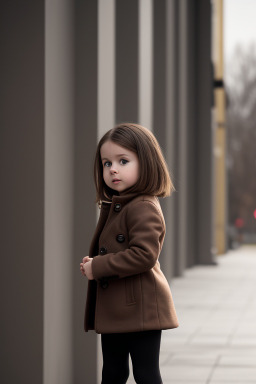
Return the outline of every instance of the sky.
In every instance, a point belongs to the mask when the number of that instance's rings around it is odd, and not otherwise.
[[[256,44],[256,0],[224,0],[224,48],[225,60],[229,60],[232,56],[232,53],[236,44],[241,43],[239,44],[248,45],[254,41]]]

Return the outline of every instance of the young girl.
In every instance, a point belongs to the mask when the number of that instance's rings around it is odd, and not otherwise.
[[[101,342],[103,357],[102,384],[125,384],[129,375],[129,353],[131,356],[134,376],[136,383],[147,384],[162,384],[159,368],[159,355],[162,330],[178,327],[178,322],[169,285],[161,270],[158,260],[165,236],[165,223],[158,198],[170,195],[174,188],[158,142],[149,130],[139,125],[130,123],[116,126],[105,134],[100,141],[97,148],[94,167],[94,174],[98,203],[101,209],[99,220],[91,244],[88,256],[84,257],[80,266],[81,272],[89,279],[84,324],[85,331],[94,330],[101,335]]]

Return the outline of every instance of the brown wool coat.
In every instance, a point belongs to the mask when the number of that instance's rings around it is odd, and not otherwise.
[[[93,257],[92,266],[93,275],[95,279],[88,282],[88,287],[84,326],[85,331],[94,330],[98,333],[115,333],[167,329],[178,327],[178,321],[169,285],[162,271],[158,260],[165,236],[165,223],[158,197],[144,195],[126,194],[128,195],[113,196],[112,202],[103,202],[99,219],[90,247],[89,256]]]

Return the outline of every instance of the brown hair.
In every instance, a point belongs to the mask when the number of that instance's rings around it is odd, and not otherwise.
[[[104,181],[103,176],[103,169],[100,151],[103,144],[107,141],[111,141],[137,154],[139,163],[140,176],[136,184],[127,190],[125,191],[134,192],[162,197],[170,196],[175,189],[171,180],[167,165],[163,156],[159,143],[151,131],[141,125],[128,123],[125,123],[118,125],[106,132],[99,142],[97,147],[94,165],[94,178],[96,189],[96,202],[99,202],[105,198],[111,198],[117,192],[107,186]]]

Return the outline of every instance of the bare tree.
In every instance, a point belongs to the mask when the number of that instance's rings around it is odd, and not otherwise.
[[[234,225],[238,217],[244,221],[244,233],[256,233],[256,220],[253,213],[256,209],[256,45],[252,45],[245,48],[237,46],[233,55],[232,60],[228,65],[226,72],[226,88],[228,100],[227,113],[227,124],[228,152],[227,156],[228,174],[229,218],[229,224]]]

